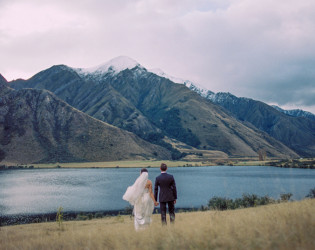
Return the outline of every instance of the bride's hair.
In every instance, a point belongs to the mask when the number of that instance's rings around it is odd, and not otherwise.
[[[143,172],[147,172],[148,174],[148,170],[146,168],[142,168],[141,171],[141,175]]]

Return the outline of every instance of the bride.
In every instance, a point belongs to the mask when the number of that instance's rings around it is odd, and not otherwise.
[[[144,168],[140,171],[140,175],[132,186],[129,186],[122,198],[127,201],[135,207],[133,211],[134,215],[134,225],[136,231],[146,228],[151,222],[151,216],[153,212],[154,208],[158,203],[155,199],[152,190],[152,182],[148,178],[148,170]]]

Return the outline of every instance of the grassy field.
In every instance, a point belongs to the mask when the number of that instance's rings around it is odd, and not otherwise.
[[[117,249],[315,249],[315,199],[296,202],[291,202],[238,210],[176,213],[176,225],[161,226],[159,215],[154,215],[152,225],[146,230],[136,233],[133,228],[133,220],[128,216],[121,216],[96,219],[89,221],[80,221],[64,222],[61,230],[56,223],[46,223],[0,227],[0,248],[4,250],[11,249]]]
[[[110,162],[85,162],[63,163],[56,163],[34,164],[21,164],[19,165],[7,162],[3,162],[3,165],[0,164],[0,169],[4,166],[13,166],[13,168],[54,168],[58,167],[65,168],[113,168],[120,167],[118,168],[153,167],[160,167],[162,162],[166,163],[170,167],[193,166],[216,166],[220,165],[241,166],[280,166],[295,167],[299,167],[306,168],[302,165],[308,164],[308,168],[315,168],[315,158],[288,160],[271,159],[264,161],[259,161],[252,158],[231,158],[205,159],[199,159],[195,159],[176,161],[145,160],[112,161]]]
[[[55,168],[59,167],[64,168],[117,168],[115,167],[124,168],[134,168],[153,167],[157,168],[160,167],[161,163],[166,163],[170,167],[194,166],[204,166],[215,165],[210,162],[194,161],[172,161],[166,160],[162,161],[156,160],[131,160],[127,161],[120,161],[98,162],[84,162],[62,163],[54,163],[32,164],[20,165],[24,168],[29,168],[30,166],[33,168]],[[10,163],[5,163],[6,166],[16,166],[17,169],[19,165],[14,164]]]
[[[71,163],[63,163],[41,164],[30,164],[36,168],[53,168],[59,166],[63,168],[113,168],[117,167],[122,168],[127,168],[132,167],[130,168],[141,167],[139,168],[148,167],[160,167],[160,166],[162,162],[166,163],[169,167],[173,167],[184,166],[188,164],[194,166],[198,165],[198,166],[202,165],[202,162],[198,162],[178,161],[166,161],[146,160],[136,160],[132,161],[123,161],[101,162],[93,162]]]

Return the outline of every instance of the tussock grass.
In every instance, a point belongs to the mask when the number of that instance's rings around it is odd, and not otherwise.
[[[146,230],[139,232],[135,232],[133,226],[133,220],[126,216],[111,217],[89,221],[64,222],[61,230],[56,223],[46,223],[0,227],[0,249],[115,249],[315,249],[315,198],[298,202],[291,202],[238,210],[176,213],[176,225],[161,226],[159,215],[154,215],[152,225]]]

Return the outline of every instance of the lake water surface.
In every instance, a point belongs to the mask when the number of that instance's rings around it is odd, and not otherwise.
[[[22,170],[8,170],[0,171],[0,215],[27,214],[35,214],[56,212],[59,206],[63,207],[64,211],[81,212],[117,210],[122,210],[129,205],[122,197],[127,187],[131,185],[139,175],[140,169],[132,168],[106,168],[102,169],[44,169]],[[173,174],[175,178],[178,192],[177,208],[198,208],[202,205],[206,205],[213,196],[232,198],[239,198],[245,193],[261,195],[266,195],[278,199],[282,193],[292,193],[293,200],[299,200],[304,198],[312,188],[315,188],[315,170],[303,169],[288,169],[258,166],[232,166],[213,166],[209,167],[187,167],[169,168],[168,173]],[[154,184],[155,177],[160,173],[158,168],[149,168],[149,177]]]

